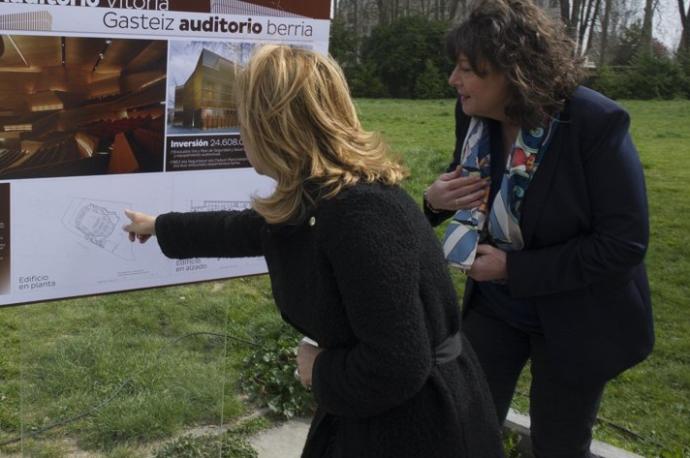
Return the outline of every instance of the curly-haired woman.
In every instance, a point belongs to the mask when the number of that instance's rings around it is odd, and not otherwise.
[[[460,332],[459,306],[438,241],[415,202],[397,185],[405,175],[401,165],[388,158],[386,146],[361,127],[340,68],[333,60],[307,50],[278,46],[262,46],[238,77],[236,90],[242,136],[248,157],[255,170],[276,180],[276,188],[268,197],[256,197],[250,210],[239,212],[169,213],[155,217],[128,211],[132,223],[124,228],[144,242],[154,232],[164,253],[171,257],[266,256],[274,297],[284,319],[320,345],[300,345],[297,361],[301,382],[311,386],[318,407],[304,450],[303,457],[411,458],[502,457],[499,430],[486,384],[473,351]]]
[[[447,261],[465,271],[469,277],[465,288],[463,329],[474,347],[488,380],[500,422],[506,417],[519,374],[529,359],[531,363],[530,407],[533,450],[536,457],[588,457],[592,428],[606,382],[648,356],[654,341],[649,288],[643,261],[648,241],[648,218],[645,187],[639,158],[630,137],[628,114],[609,98],[579,85],[581,72],[566,33],[528,0],[482,0],[476,4],[467,20],[448,34],[448,49],[457,64],[448,82],[457,89],[459,98],[456,110],[456,150],[450,167],[424,193],[425,214],[434,226],[452,217],[443,243]]]

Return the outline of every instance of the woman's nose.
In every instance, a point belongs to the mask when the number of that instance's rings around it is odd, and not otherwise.
[[[451,86],[456,87],[460,84],[459,73],[457,68],[456,66],[450,75],[448,80],[448,84]]]

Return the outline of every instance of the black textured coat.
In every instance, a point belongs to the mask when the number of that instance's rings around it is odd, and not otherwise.
[[[255,212],[168,213],[157,218],[156,231],[162,251],[169,257],[236,257],[264,255],[268,265],[274,297],[284,319],[301,332],[314,339],[325,349],[315,360],[312,390],[319,406],[302,456],[401,458],[502,457],[497,421],[483,376],[466,339],[461,357],[442,365],[434,364],[433,348],[461,328],[457,300],[438,241],[417,205],[399,187],[360,184],[342,191],[335,198],[320,201],[300,222],[290,225],[269,225]]]

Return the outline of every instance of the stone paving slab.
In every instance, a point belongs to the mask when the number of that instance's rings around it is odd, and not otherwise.
[[[513,431],[523,437],[521,444],[521,452],[529,457],[531,454],[529,453],[530,419],[528,415],[521,414],[510,408],[504,427]],[[640,455],[621,449],[600,441],[593,440],[590,450],[594,458],[645,458]],[[523,447],[527,447],[526,451]]]
[[[257,450],[259,458],[299,458],[309,429],[310,419],[302,418],[297,418],[270,429],[261,432],[250,440],[253,447]],[[505,427],[519,434],[526,439],[520,443],[524,446],[529,444],[529,436],[530,418],[511,409],[506,420]],[[595,458],[644,458],[639,455],[620,449],[599,441],[593,441],[591,450]]]
[[[309,429],[310,419],[298,418],[282,424],[277,427],[266,430],[251,438],[250,442],[257,452],[259,458],[299,458],[301,454],[306,438]]]

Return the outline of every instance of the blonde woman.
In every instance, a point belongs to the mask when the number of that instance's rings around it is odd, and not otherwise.
[[[311,387],[318,406],[302,457],[502,457],[498,426],[488,391],[472,350],[461,333],[458,303],[437,238],[414,201],[398,186],[405,174],[401,165],[389,158],[384,143],[361,128],[341,70],[333,60],[310,51],[279,46],[266,46],[259,49],[239,77],[237,91],[241,130],[248,158],[255,170],[276,180],[275,192],[265,198],[256,197],[250,210],[238,212],[170,213],[155,217],[136,212],[127,212],[132,223],[124,227],[133,241],[155,235],[164,254],[172,258],[266,256],[274,297],[283,318],[305,335],[318,342],[319,347],[301,344],[296,361],[302,383]]]

